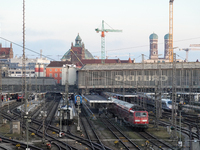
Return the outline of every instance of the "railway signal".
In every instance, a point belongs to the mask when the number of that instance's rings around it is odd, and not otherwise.
[[[181,111],[183,106],[183,104],[179,103],[178,106],[178,110]]]

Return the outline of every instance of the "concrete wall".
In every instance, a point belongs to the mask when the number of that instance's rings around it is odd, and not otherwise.
[[[37,85],[35,84],[40,85],[56,85],[56,83],[54,79],[55,78],[48,78],[44,77],[38,78],[40,77],[34,78],[32,78],[26,77],[27,85],[31,84],[32,85]],[[20,77],[4,77],[6,78],[2,78],[2,86],[7,85],[22,85],[22,78]]]

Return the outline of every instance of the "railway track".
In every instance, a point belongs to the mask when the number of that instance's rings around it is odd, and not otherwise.
[[[93,142],[96,143],[100,144],[99,145],[98,149],[99,148],[103,150],[105,150],[105,146],[102,143],[99,137],[94,128],[94,127],[88,118],[84,109],[82,109],[82,115],[81,120],[82,128],[83,128],[85,133],[87,137],[90,142],[92,149],[95,150],[97,148],[96,145],[93,144]]]
[[[100,118],[100,119],[105,126],[106,127],[109,129],[116,138],[116,145],[119,142],[124,148],[125,149],[130,150],[128,149],[135,150],[141,150],[141,149],[138,145],[131,141],[131,139],[126,136],[122,131],[109,121],[108,118]]]
[[[167,145],[165,141],[162,141],[157,138],[149,133],[145,131],[141,132],[137,132],[137,134],[138,134],[143,137],[143,138],[147,140],[146,142],[146,146],[150,145],[149,144],[149,141],[155,148],[155,145],[158,149],[162,150],[164,150],[168,149],[173,150],[172,146],[168,144]]]

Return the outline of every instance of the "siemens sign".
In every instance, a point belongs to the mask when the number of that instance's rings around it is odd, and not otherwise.
[[[125,76],[119,75],[115,75],[115,81],[142,81],[142,75],[136,75],[138,76],[132,75],[126,75],[128,76],[124,75]],[[157,80],[158,81],[159,80],[159,76],[155,75],[151,76],[145,76],[144,74],[144,81],[153,81]],[[160,80],[163,81],[167,81],[168,79],[169,78],[165,75],[161,75]]]

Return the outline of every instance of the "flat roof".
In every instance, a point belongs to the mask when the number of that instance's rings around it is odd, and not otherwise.
[[[143,65],[142,63],[112,63],[108,64],[88,64],[84,66],[79,70],[78,71],[92,70],[97,71],[97,70],[102,71],[109,71],[118,70],[116,71],[122,70],[120,71],[127,70],[141,70]],[[164,63],[144,63],[144,69],[150,70],[155,69],[157,69],[159,64],[161,67],[161,69],[172,69],[173,67],[172,63],[168,62]],[[199,69],[200,67],[200,62],[176,62],[176,69],[186,68],[191,69],[189,68],[195,69]]]
[[[90,103],[113,103],[113,101],[105,98],[105,97],[98,95],[84,95],[83,97],[85,101],[88,101]]]

